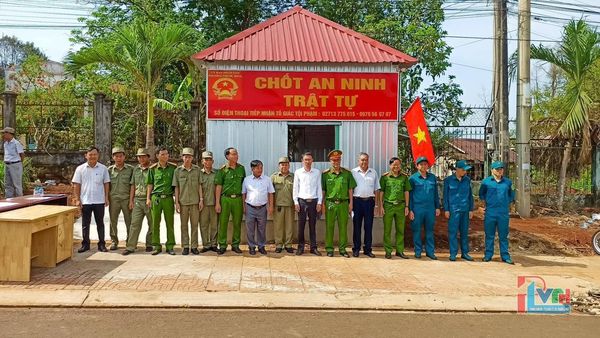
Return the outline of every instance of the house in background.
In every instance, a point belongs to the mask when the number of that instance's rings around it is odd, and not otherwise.
[[[34,80],[36,85],[46,87],[46,88],[51,87],[58,83],[71,77],[66,75],[64,64],[56,61],[49,60],[42,63],[43,75],[39,78]],[[4,73],[5,86],[4,90],[17,93],[28,92],[34,89],[34,84],[24,84],[18,78],[21,67],[19,66],[9,66]]]

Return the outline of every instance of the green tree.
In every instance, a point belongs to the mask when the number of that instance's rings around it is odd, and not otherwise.
[[[45,54],[31,42],[24,42],[13,36],[6,36],[4,35],[0,37],[0,79],[4,79],[5,72],[8,67],[21,65],[25,59],[30,56],[37,56],[44,61],[48,59]],[[4,86],[0,86],[0,90],[4,90]]]
[[[76,72],[89,65],[102,65],[115,67],[125,72],[131,76],[131,87],[127,88],[127,92],[143,101],[146,106],[146,147],[152,150],[154,149],[154,101],[165,71],[169,66],[178,61],[186,62],[191,54],[196,51],[195,45],[200,39],[198,32],[188,26],[178,24],[146,22],[137,20],[132,23],[121,27],[104,39],[95,40],[90,46],[83,48],[75,53],[69,53],[66,59],[67,69],[71,72]]]

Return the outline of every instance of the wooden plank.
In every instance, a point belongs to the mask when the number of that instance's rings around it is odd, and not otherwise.
[[[2,235],[0,237],[0,281],[30,281],[31,259],[31,231],[28,225],[9,222],[0,222],[0,227]]]
[[[52,223],[51,227],[41,231],[33,233],[31,236],[31,255],[37,257],[31,260],[31,265],[35,267],[56,267],[57,259],[57,225]]]
[[[75,212],[68,212],[70,213],[61,214],[59,219],[57,231],[58,231],[57,263],[72,258],[73,254],[73,232],[74,220]]]
[[[0,213],[0,221],[27,222],[42,219],[49,218],[56,215],[60,215],[61,213],[70,211],[74,213],[79,209],[76,207],[68,206],[46,205],[35,205],[29,207],[8,211],[9,212]]]

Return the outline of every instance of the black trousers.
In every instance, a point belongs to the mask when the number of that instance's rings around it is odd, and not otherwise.
[[[298,199],[300,210],[298,214],[298,242],[299,248],[304,247],[305,243],[305,226],[308,215],[309,230],[310,240],[310,246],[311,250],[317,248],[316,233],[317,209],[317,199],[313,199],[310,203],[303,199]]]
[[[361,247],[361,237],[363,221],[364,221],[364,253],[367,254],[372,251],[372,232],[374,215],[375,199],[373,198],[366,200],[354,197],[353,200],[353,252],[358,253]]]
[[[94,219],[96,224],[99,241],[98,242],[98,247],[105,246],[105,226],[103,220],[104,219],[105,207],[104,203],[100,204],[86,204],[82,205],[82,237],[83,235],[82,247],[90,247],[90,240],[89,236],[92,213],[94,214]]]

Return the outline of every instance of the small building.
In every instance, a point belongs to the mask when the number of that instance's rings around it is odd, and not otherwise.
[[[363,152],[371,154],[371,165],[380,173],[387,170],[389,157],[397,156],[398,142],[398,122],[400,114],[400,77],[402,72],[416,63],[416,59],[388,46],[297,6],[289,10],[237,34],[192,56],[194,62],[207,77],[207,95],[206,148],[216,153],[216,164],[225,162],[221,151],[230,146],[239,149],[241,163],[247,167],[252,159],[260,159],[265,165],[265,173],[269,174],[277,170],[277,158],[289,155],[293,169],[300,167],[301,153],[310,151],[314,154],[315,166],[321,170],[329,167],[327,152],[339,147],[344,153],[342,165],[348,168],[356,167],[358,153]]]

